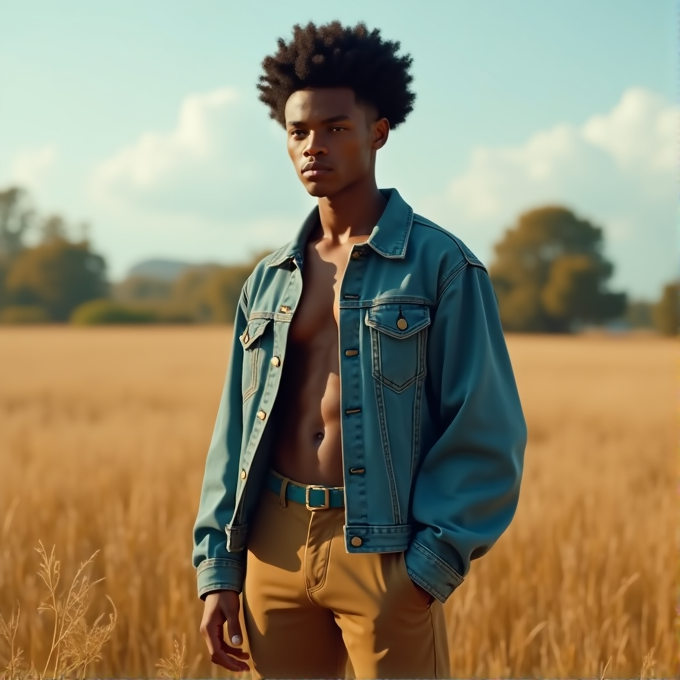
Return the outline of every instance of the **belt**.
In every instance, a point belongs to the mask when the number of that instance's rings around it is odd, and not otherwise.
[[[280,498],[303,504],[310,510],[317,510],[344,507],[344,487],[329,487],[321,485],[305,485],[299,484],[270,470],[267,476],[266,487],[280,496]]]

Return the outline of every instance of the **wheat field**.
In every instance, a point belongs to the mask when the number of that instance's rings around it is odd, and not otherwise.
[[[231,330],[225,327],[83,329],[48,327],[0,329],[0,612],[8,619],[19,602],[22,609],[16,641],[40,669],[53,636],[50,612],[36,612],[46,590],[36,573],[41,559],[35,549],[41,540],[49,551],[54,544],[66,584],[81,563],[97,551],[90,575],[106,579],[95,586],[91,616],[110,613],[109,595],[118,613],[117,625],[99,663],[88,670],[90,677],[158,677],[157,661],[171,653],[174,641],[186,636],[188,677],[222,677],[227,673],[210,665],[198,631],[202,607],[196,596],[194,572],[190,562],[191,533],[207,449],[227,361]],[[529,426],[529,442],[520,503],[514,523],[489,554],[475,563],[467,579],[447,603],[453,677],[638,677],[646,654],[645,676],[672,677],[679,673],[676,623],[677,521],[676,343],[649,336],[613,337],[591,335],[571,338],[511,336],[508,341]]]

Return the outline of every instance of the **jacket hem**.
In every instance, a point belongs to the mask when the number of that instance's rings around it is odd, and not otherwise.
[[[204,599],[206,595],[210,592],[218,590],[233,590],[237,592],[241,592],[243,583],[244,573],[244,568],[240,563],[231,559],[221,558],[204,559],[197,568],[197,581],[198,595],[200,599]]]
[[[463,583],[464,577],[423,544],[414,540],[407,549],[405,559],[408,573],[412,580],[444,604],[456,588]]]

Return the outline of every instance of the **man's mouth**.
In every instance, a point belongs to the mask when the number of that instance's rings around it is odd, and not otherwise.
[[[325,164],[317,162],[312,162],[304,165],[302,169],[302,175],[306,178],[317,178],[325,175],[332,172],[332,168]]]

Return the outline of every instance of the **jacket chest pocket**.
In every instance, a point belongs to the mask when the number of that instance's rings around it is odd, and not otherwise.
[[[244,354],[242,376],[242,396],[244,401],[253,395],[257,390],[260,383],[264,351],[261,345],[265,331],[270,322],[269,319],[256,318],[249,321],[243,334],[239,336],[243,349]]]
[[[425,305],[407,304],[384,304],[367,310],[365,323],[370,327],[373,377],[396,392],[402,392],[417,380],[426,374],[426,351],[427,329],[430,324],[429,308]]]

